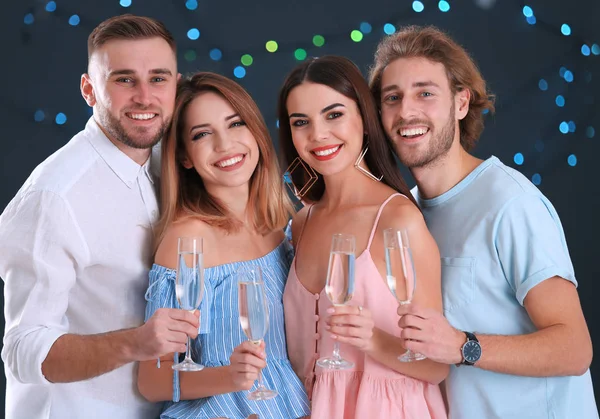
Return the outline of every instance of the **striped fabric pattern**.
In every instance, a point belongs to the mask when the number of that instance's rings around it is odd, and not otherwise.
[[[229,365],[229,358],[235,347],[247,340],[239,324],[237,270],[245,266],[258,265],[263,269],[266,292],[269,306],[269,327],[266,337],[267,366],[263,371],[263,380],[266,387],[277,390],[279,395],[273,399],[265,401],[251,401],[246,398],[247,392],[237,392],[189,401],[179,401],[180,393],[178,372],[174,372],[173,389],[173,401],[165,403],[161,419],[189,418],[204,419],[222,417],[233,419],[244,419],[254,412],[262,419],[273,418],[299,418],[310,414],[309,404],[304,387],[293,371],[287,355],[282,296],[294,251],[288,241],[284,240],[278,247],[263,257],[249,261],[236,262],[205,269],[205,287],[203,299],[200,307],[201,321],[198,338],[192,341],[192,358],[208,367]],[[176,299],[174,282],[177,271],[154,264],[149,275],[149,286],[146,295],[146,321],[159,308],[180,308]]]

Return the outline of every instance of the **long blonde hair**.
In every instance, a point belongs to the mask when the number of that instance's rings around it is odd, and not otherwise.
[[[160,243],[164,236],[167,228],[174,222],[189,217],[197,218],[212,226],[223,229],[228,233],[238,230],[242,225],[241,221],[234,218],[227,209],[218,199],[207,192],[202,179],[194,168],[186,169],[182,163],[186,152],[183,132],[186,111],[190,103],[203,92],[215,92],[228,101],[244,122],[256,140],[259,151],[258,164],[250,180],[250,187],[248,208],[251,212],[254,229],[263,235],[284,227],[293,211],[293,206],[284,188],[275,150],[266,125],[258,107],[249,94],[240,85],[225,77],[211,72],[198,72],[188,77],[182,78],[178,83],[176,104],[168,134],[162,143],[161,180],[161,216],[156,229],[156,244]]]

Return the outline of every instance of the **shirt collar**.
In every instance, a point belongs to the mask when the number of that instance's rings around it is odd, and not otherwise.
[[[149,179],[153,182],[155,182],[150,172],[150,158],[141,166],[116,147],[99,127],[93,116],[88,121],[84,130],[90,143],[100,156],[110,168],[129,188],[133,187],[138,176],[142,171],[146,173]]]

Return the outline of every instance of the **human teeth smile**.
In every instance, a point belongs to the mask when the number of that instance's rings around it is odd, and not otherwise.
[[[429,130],[429,128],[423,127],[420,127],[416,128],[402,128],[399,130],[399,134],[404,137],[412,137],[426,134]]]
[[[215,162],[215,166],[222,168],[232,166],[240,162],[244,157],[244,155],[240,155],[224,160],[220,161],[216,163]]]
[[[342,146],[340,145],[337,146],[332,148],[330,148],[325,150],[313,151],[314,154],[321,157],[333,154],[334,153]]]
[[[141,120],[148,120],[153,118],[158,115],[154,113],[127,113],[127,116],[132,119]]]

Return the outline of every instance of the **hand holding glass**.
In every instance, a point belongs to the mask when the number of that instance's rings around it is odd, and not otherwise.
[[[341,234],[333,234],[327,277],[325,288],[326,294],[328,298],[334,306],[339,306],[344,305],[351,300],[354,292],[355,250],[355,237],[351,235]],[[334,345],[332,357],[321,358],[317,361],[317,365],[324,368],[333,369],[351,369],[355,364],[342,358],[340,354],[339,342],[335,341]]]
[[[238,271],[238,292],[240,324],[246,336],[253,344],[260,345],[267,332],[269,324],[269,319],[268,306],[262,272],[259,266],[243,268]],[[248,394],[248,400],[267,400],[275,397],[278,395],[277,391],[268,389],[264,386],[262,376],[262,371],[258,372],[258,385],[256,390]]]
[[[178,239],[178,256],[177,271],[175,285],[176,296],[181,309],[189,311],[193,313],[199,306],[203,297],[204,285],[203,254],[203,241],[201,237],[182,237]],[[184,361],[173,365],[174,370],[190,372],[203,370],[204,366],[193,361],[191,357],[191,341],[188,335],[186,353]]]
[[[412,254],[409,243],[408,237],[408,233],[406,229],[386,229],[384,232],[384,241],[386,265],[386,283],[394,296],[400,305],[410,304],[414,295],[416,284],[416,276]],[[422,360],[426,358],[424,355],[407,350],[403,355],[398,358],[401,362],[408,362]]]

